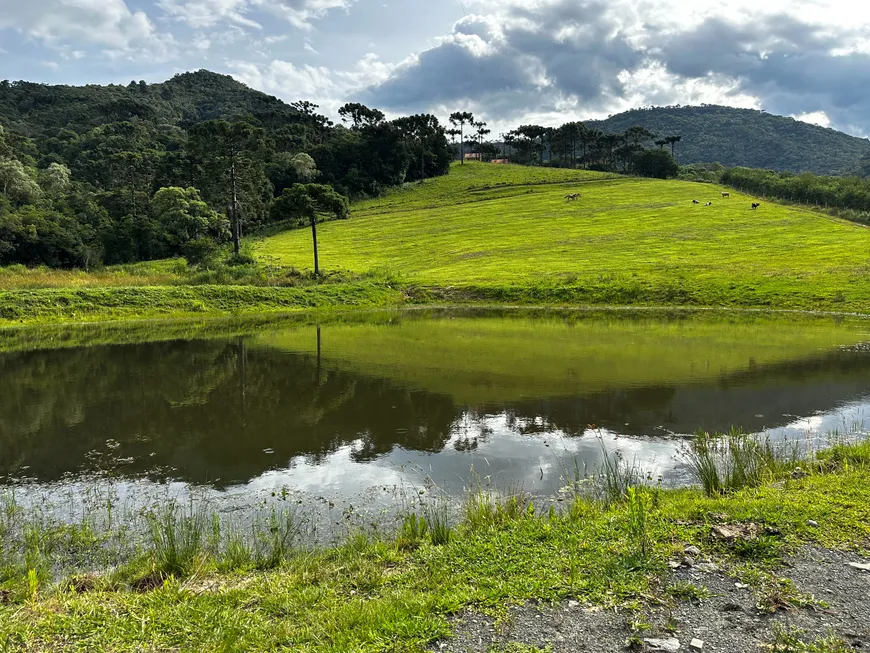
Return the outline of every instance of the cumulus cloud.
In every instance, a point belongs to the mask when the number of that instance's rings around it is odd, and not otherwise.
[[[655,53],[669,71],[687,80],[708,75],[720,75],[735,81],[741,92],[759,97],[766,110],[782,114],[824,114],[831,125],[855,131],[870,129],[870,54],[851,48],[844,50],[840,47],[844,42],[855,41],[856,34],[849,28],[838,34],[825,26],[800,21],[785,15],[774,15],[748,23],[731,23],[719,18],[706,20],[693,29],[661,39]]]
[[[168,16],[178,19],[196,28],[212,27],[222,22],[227,22],[250,28],[261,29],[263,25],[251,15],[259,12],[282,18],[301,29],[310,29],[312,20],[322,17],[330,10],[348,8],[354,0],[159,0],[158,4]]]
[[[390,75],[394,67],[381,61],[376,54],[368,53],[350,69],[343,71],[334,71],[324,66],[296,65],[290,62],[276,59],[265,65],[239,60],[227,62],[230,73],[237,79],[250,86],[277,96],[287,101],[304,99],[313,101],[319,104],[323,110],[335,114],[340,106],[360,90],[383,81]]]
[[[14,2],[10,0],[1,0],[0,5],[0,29],[13,29],[33,39],[54,47],[60,47],[67,43],[81,43],[104,48],[112,55],[130,55],[147,47],[151,58],[157,59],[166,55],[171,45],[171,39],[158,34],[148,16],[143,11],[132,11],[123,0],[30,0],[26,2]]]
[[[472,15],[458,22],[453,31],[432,48],[404,61],[387,80],[366,92],[367,100],[392,108],[407,107],[422,110],[427,104],[455,102],[474,104],[493,117],[510,117],[531,111],[554,110],[567,98],[600,109],[625,91],[619,76],[622,71],[635,68],[645,56],[630,44],[630,34],[624,30],[609,4],[598,0],[561,0],[544,5],[512,6],[498,14]]]
[[[675,0],[468,0],[476,13],[461,20],[433,46],[402,61],[386,80],[368,89],[363,96],[371,103],[398,110],[419,110],[435,106],[467,106],[493,120],[519,119],[531,113],[561,119],[566,109],[579,117],[596,117],[637,105],[711,103],[764,108],[775,113],[824,115],[831,125],[856,132],[870,130],[870,33],[861,21],[870,21],[870,9],[863,6],[854,9],[843,0],[771,0],[765,3],[737,0],[727,6],[708,0],[697,0],[690,9]]]

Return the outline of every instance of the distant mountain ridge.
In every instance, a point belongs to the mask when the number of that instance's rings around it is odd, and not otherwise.
[[[737,166],[832,175],[847,174],[855,170],[861,157],[870,154],[870,141],[830,129],[753,109],[743,109],[714,105],[677,107],[659,107],[629,110],[600,121],[586,121],[586,126],[608,132],[622,132],[635,125],[645,127],[662,138],[669,135],[681,135],[683,140],[675,146],[676,159],[682,164],[705,162],[718,162],[728,167]]]
[[[177,75],[163,83],[130,82],[126,85],[96,85],[76,86],[0,81],[0,124],[26,136],[52,135],[62,128],[82,133],[103,124],[127,120],[140,120],[158,124],[181,125],[217,118],[230,119],[247,114],[264,126],[279,127],[299,120],[299,112],[292,106],[275,97],[255,90],[227,75],[201,70]],[[822,174],[847,174],[855,171],[862,156],[870,156],[870,141],[837,131],[756,110],[712,105],[697,106],[635,109],[598,121],[587,121],[586,126],[608,132],[622,132],[635,125],[643,126],[660,136],[682,135],[675,151],[679,163],[717,162],[728,165]]]
[[[230,76],[201,70],[177,75],[163,83],[131,82],[127,85],[89,85],[83,86],[49,85],[22,81],[14,82],[0,81],[0,122],[23,134],[36,135],[55,129],[70,129],[81,133],[105,123],[136,119],[162,124],[194,123],[215,118],[231,119],[241,115],[251,115],[263,125],[274,125],[299,114],[294,108],[277,98],[250,88]]]

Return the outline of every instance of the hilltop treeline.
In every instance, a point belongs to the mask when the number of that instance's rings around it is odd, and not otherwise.
[[[593,170],[628,173],[651,177],[665,178],[678,176],[679,168],[673,156],[675,147],[683,138],[679,135],[659,135],[639,126],[633,126],[620,133],[607,133],[587,127],[582,121],[569,122],[557,128],[534,125],[523,125],[502,135],[502,142],[495,143],[484,140],[490,132],[485,121],[475,121],[473,114],[466,112],[456,112],[449,118],[454,127],[446,132],[454,139],[460,137],[460,158],[469,152],[484,161],[504,156],[513,162],[528,165],[543,165],[559,167],[582,167]],[[658,149],[652,148],[653,143]]]
[[[341,108],[342,124],[334,124],[309,102],[286,103],[248,88],[228,77],[202,71],[180,75],[165,83],[150,85],[138,81],[125,86],[53,87],[22,82],[0,82],[0,264],[17,263],[75,267],[153,259],[182,254],[193,260],[207,260],[222,243],[235,241],[237,254],[240,235],[273,222],[299,224],[320,213],[346,217],[347,197],[376,196],[388,187],[448,172],[452,154],[443,128],[433,115],[416,115],[387,122],[382,112],[354,103]]]

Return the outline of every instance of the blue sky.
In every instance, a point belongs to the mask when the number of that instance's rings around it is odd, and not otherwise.
[[[760,108],[861,135],[870,135],[870,4],[839,0],[732,0],[727,3],[708,0],[451,0],[0,0],[0,78],[75,84],[165,80],[174,73],[202,68],[229,74],[251,86],[290,101],[305,98],[319,103],[331,116],[345,101],[362,101],[395,114],[430,110],[440,116],[459,108],[472,110],[497,130],[523,122],[557,124],[569,119],[596,118],[637,106],[711,103]]]

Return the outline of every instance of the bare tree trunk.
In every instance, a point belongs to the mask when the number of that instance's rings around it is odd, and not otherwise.
[[[233,157],[231,161],[231,190],[232,198],[231,215],[234,255],[240,256],[240,239],[241,237],[238,210],[237,183],[236,177],[235,158]]]
[[[318,249],[316,227],[316,214],[312,214],[310,219],[311,225],[313,242],[314,262],[314,272],[315,276],[319,276],[319,268]]]
[[[460,121],[460,149],[459,147],[460,161],[461,165],[464,165],[464,154],[463,150],[464,132],[464,125]]]
[[[321,337],[321,326],[318,324],[316,328],[317,344],[316,371],[318,385],[320,384],[321,378],[321,350],[322,346]]]

